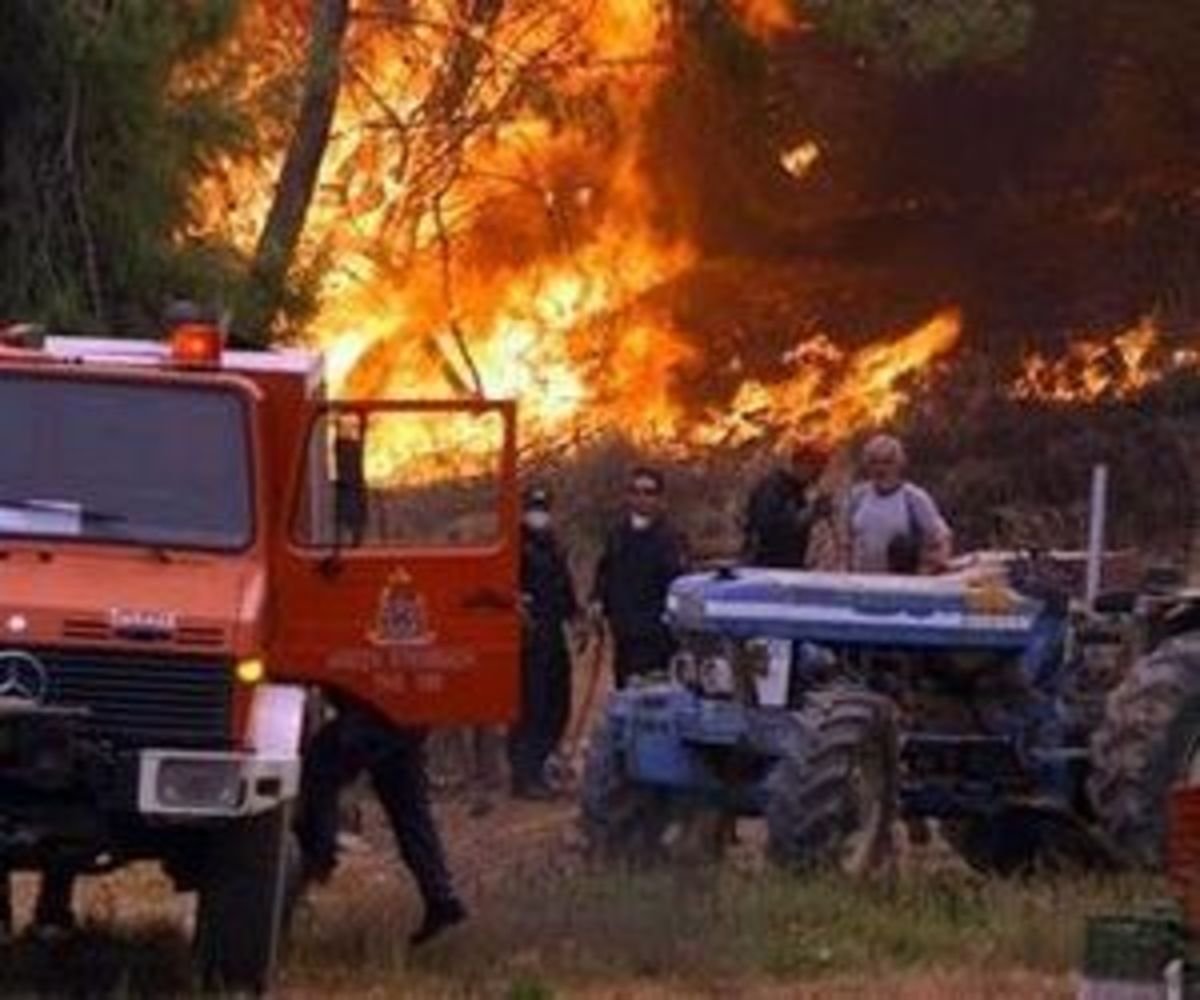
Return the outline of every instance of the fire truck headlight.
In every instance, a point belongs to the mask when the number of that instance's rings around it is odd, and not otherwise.
[[[157,798],[165,807],[176,809],[213,809],[233,812],[241,805],[244,793],[241,771],[237,761],[168,759],[160,765],[157,776]]]
[[[261,683],[266,677],[266,669],[264,661],[260,658],[250,658],[239,661],[236,666],[235,675],[242,684],[253,685]]]

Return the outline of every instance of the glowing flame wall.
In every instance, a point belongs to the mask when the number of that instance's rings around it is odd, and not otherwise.
[[[893,417],[931,364],[955,348],[962,323],[953,310],[852,353],[825,336],[798,338],[773,375],[748,380],[726,398],[685,408],[678,387],[704,369],[704,343],[678,327],[659,292],[693,267],[699,255],[685,235],[662,231],[642,153],[650,112],[675,63],[674,30],[664,0],[507,0],[494,21],[471,22],[457,0],[413,1],[358,9],[345,55],[343,93],[306,234],[302,263],[325,263],[319,312],[305,336],[325,350],[336,392],[358,396],[432,397],[475,392],[519,399],[526,448],[568,443],[616,429],[649,448],[692,449],[786,434],[829,440]],[[224,163],[198,192],[202,232],[223,234],[249,250],[269,204],[279,157]],[[243,67],[248,100],[300,61],[305,40],[306,4],[255,0],[229,59]],[[784,0],[742,0],[730,7],[763,37],[795,26]],[[448,68],[465,66],[469,76],[447,81]]]

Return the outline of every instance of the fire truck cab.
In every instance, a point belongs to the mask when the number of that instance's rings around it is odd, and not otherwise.
[[[194,946],[205,979],[221,987],[262,988],[273,970],[283,919],[289,834],[312,696],[322,690],[373,709],[400,725],[504,721],[514,712],[518,692],[517,501],[513,405],[506,402],[328,401],[320,355],[297,350],[225,351],[216,329],[184,324],[165,343],[49,336],[34,345],[0,346],[0,767],[0,874],[23,869],[102,873],[137,860],[159,860],[180,890],[197,893]]]

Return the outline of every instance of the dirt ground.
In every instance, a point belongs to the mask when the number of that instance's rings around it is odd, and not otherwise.
[[[506,794],[501,766],[492,769],[488,811],[481,813],[462,758],[442,742],[433,752],[439,816],[457,882],[472,918],[419,953],[410,953],[405,938],[421,917],[419,902],[373,798],[359,791],[349,812],[356,815],[335,880],[306,897],[298,910],[277,991],[280,997],[472,997],[538,1000],[558,996],[630,998],[712,996],[937,1000],[962,997],[1068,998],[1076,994],[1075,969],[1086,916],[1159,891],[1156,886],[1079,882],[1027,886],[990,882],[968,872],[940,843],[903,853],[901,885],[880,887],[840,881],[812,884],[781,876],[763,863],[761,825],[745,821],[722,868],[659,873],[595,872],[583,865],[573,793],[551,802],[517,802]],[[84,881],[78,897],[86,931],[73,940],[48,945],[21,940],[0,950],[0,995],[158,997],[193,993],[187,957],[191,906],[152,865]],[[21,877],[17,894],[19,924],[28,919],[33,883]],[[586,701],[586,677],[578,677],[577,699]],[[603,701],[603,684],[590,706],[593,715]]]
[[[282,997],[369,996],[546,998],[556,996],[628,998],[718,996],[927,1000],[961,997],[1073,997],[1076,986],[1069,970],[1044,969],[1045,961],[1033,956],[1028,968],[1005,953],[1003,943],[964,956],[951,953],[927,962],[919,953],[861,967],[836,970],[836,956],[798,967],[744,947],[727,962],[713,954],[722,941],[701,941],[695,965],[688,958],[687,935],[704,935],[690,888],[670,882],[646,894],[634,885],[628,901],[616,905],[575,883],[581,869],[573,802],[523,803],[499,795],[486,815],[472,816],[470,796],[443,797],[438,807],[456,876],[473,918],[415,956],[403,941],[419,917],[419,903],[371,801],[363,803],[362,835],[348,836],[343,864],[333,882],[307,897],[298,913],[277,993]],[[186,935],[191,909],[153,868],[145,866],[84,884],[79,899],[89,929],[78,940],[49,946],[21,942],[0,953],[0,992],[5,995],[156,996],[189,994]],[[746,885],[772,888],[778,880],[759,864],[756,837],[751,826],[732,856],[733,897],[743,897]],[[17,899],[22,917],[27,916],[32,885],[22,878]],[[806,934],[833,917],[814,916],[814,927],[792,930],[802,951]],[[751,924],[775,920],[752,906],[744,918]],[[854,890],[848,885],[834,889],[842,907]],[[830,955],[837,951],[839,930],[830,927]],[[876,934],[866,925],[845,934]],[[712,918],[720,919],[720,889]]]

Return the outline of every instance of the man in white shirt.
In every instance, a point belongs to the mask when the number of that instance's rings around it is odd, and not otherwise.
[[[852,488],[846,508],[845,538],[848,550],[847,566],[853,572],[916,574],[940,572],[945,569],[951,554],[952,533],[932,498],[925,490],[904,479],[906,456],[901,442],[894,437],[881,434],[872,438],[863,449],[863,465],[867,480]]]

